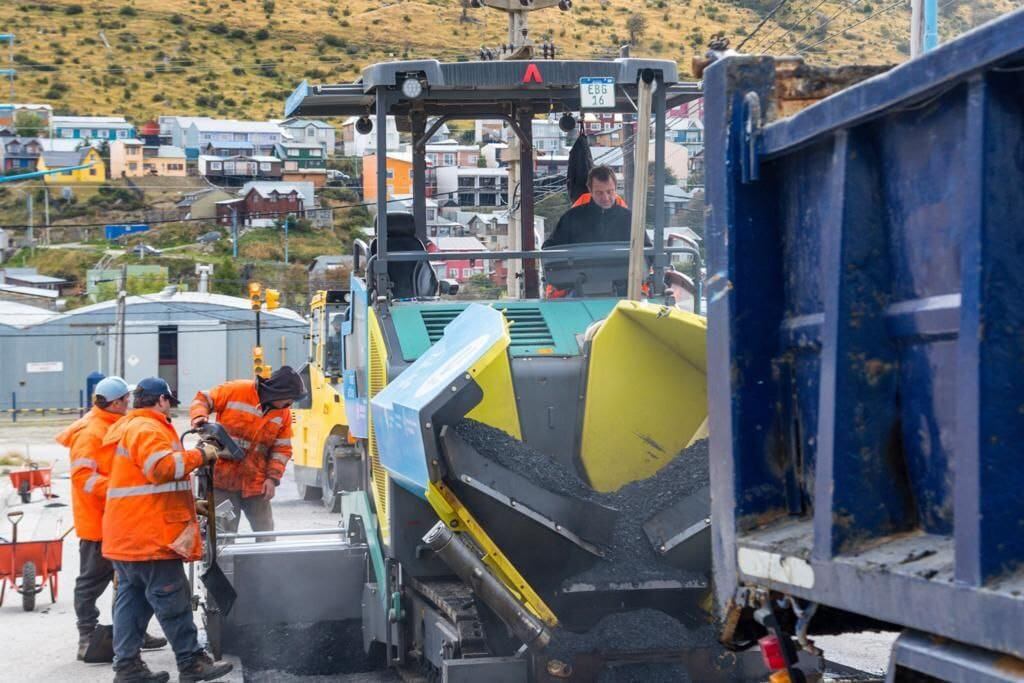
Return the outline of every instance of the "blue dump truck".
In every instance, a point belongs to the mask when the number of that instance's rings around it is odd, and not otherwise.
[[[870,69],[813,70],[802,63],[759,56],[727,56],[705,71],[709,266],[708,366],[714,564],[717,598],[725,618],[723,638],[739,649],[760,642],[779,670],[777,680],[800,680],[793,650],[813,648],[813,635],[883,627],[902,631],[890,654],[889,680],[1024,681],[1024,13],[1018,10],[918,58],[872,77]]]

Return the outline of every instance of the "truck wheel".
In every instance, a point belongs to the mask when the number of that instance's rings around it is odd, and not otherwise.
[[[359,451],[347,442],[341,435],[334,434],[327,439],[324,449],[323,469],[321,479],[323,483],[323,502],[326,507],[333,512],[340,512],[340,492],[362,490],[364,479]]]
[[[30,562],[26,562],[22,568],[22,582],[21,586],[22,594],[22,602],[23,610],[29,612],[34,610],[36,601],[36,569],[34,563]]]

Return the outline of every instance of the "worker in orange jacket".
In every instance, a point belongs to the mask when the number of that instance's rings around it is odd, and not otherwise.
[[[80,569],[75,581],[74,601],[79,639],[77,658],[83,660],[98,625],[100,613],[96,603],[113,579],[114,571],[110,561],[101,555],[102,522],[115,445],[103,446],[103,440],[110,427],[126,413],[129,400],[129,387],[121,377],[111,376],[100,381],[94,389],[93,408],[83,417],[76,421],[56,437],[57,442],[70,449],[72,504],[76,533],[79,538]],[[142,649],[158,649],[168,644],[166,639],[144,634]]]
[[[267,379],[229,381],[206,391],[198,391],[191,405],[190,414],[192,427],[197,428],[210,419],[211,414],[216,413],[218,421],[246,454],[242,461],[221,461],[215,471],[215,504],[220,505],[223,500],[230,500],[235,514],[228,530],[232,532],[237,530],[240,515],[243,511],[253,531],[271,531],[274,527],[271,503],[291,456],[291,404],[306,395],[306,388],[300,376],[290,366],[282,366]]]
[[[134,409],[112,427],[103,441],[105,445],[115,444],[115,456],[108,483],[106,510],[103,519],[103,555],[112,561],[119,581],[114,608],[115,682],[165,683],[170,678],[168,672],[151,672],[139,656],[145,625],[155,613],[175,652],[180,681],[206,681],[220,678],[232,669],[232,664],[216,663],[199,645],[191,607],[191,589],[182,562],[199,560],[203,554],[190,473],[217,460],[219,449],[215,445],[201,442],[196,449],[184,449],[171,422],[170,411],[179,402],[165,380],[153,376],[139,381],[134,392]]]

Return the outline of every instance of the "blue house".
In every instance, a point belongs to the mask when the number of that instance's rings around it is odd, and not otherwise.
[[[122,140],[136,138],[136,128],[123,117],[77,116],[53,116],[51,120],[52,133],[50,137],[68,139],[80,139],[95,142]]]

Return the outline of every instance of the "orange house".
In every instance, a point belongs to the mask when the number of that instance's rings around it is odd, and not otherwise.
[[[397,195],[411,195],[413,191],[412,186],[412,158],[411,153],[390,153],[386,155],[387,178],[387,200]],[[364,201],[375,201],[377,197],[377,160],[376,155],[363,156],[363,195]]]

